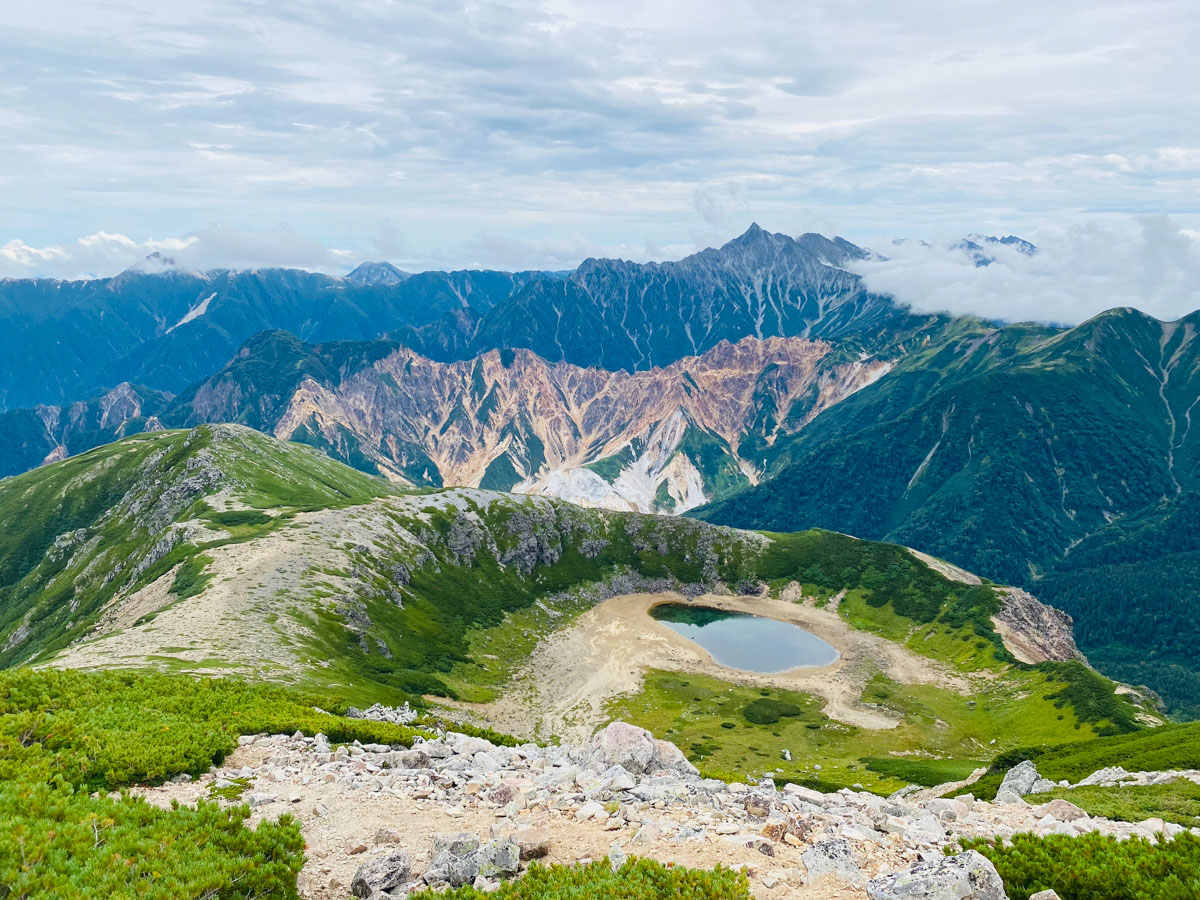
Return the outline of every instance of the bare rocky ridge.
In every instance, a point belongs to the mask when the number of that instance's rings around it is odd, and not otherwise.
[[[655,369],[630,373],[549,362],[527,350],[491,351],[471,360],[444,364],[402,348],[359,370],[340,373],[336,381],[306,377],[282,404],[282,412],[269,426],[276,437],[316,442],[343,459],[359,454],[391,479],[404,483],[481,486],[562,497],[585,506],[678,513],[710,501],[722,487],[756,480],[759,464],[738,454],[744,440],[770,445],[778,436],[795,432],[823,410],[878,379],[890,369],[890,362],[870,357],[845,362],[828,342],[794,338],[746,339]],[[197,422],[236,419],[244,402],[235,385],[219,377],[200,387],[190,405]],[[611,467],[587,466],[611,458]],[[713,446],[706,453],[697,442]]]
[[[1003,604],[999,612],[992,620],[1006,647],[1021,662],[1030,663],[1084,659],[1083,654],[1076,648],[1072,627],[1072,618],[1066,613],[1042,603],[1026,591],[1010,587],[1003,589]]]
[[[1074,835],[1096,832],[1121,836],[1172,837],[1185,829],[1156,819],[1131,824],[1091,816],[1065,799],[1034,805],[1015,794],[1006,802],[984,802],[967,795],[950,798],[883,797],[847,789],[831,795],[789,784],[779,789],[769,778],[752,785],[700,778],[676,747],[619,721],[581,745],[503,747],[459,734],[431,735],[411,748],[377,745],[332,747],[323,736],[249,736],[223,765],[199,778],[135,791],[155,804],[192,803],[216,789],[244,783],[254,822],[288,812],[300,821],[309,850],[299,886],[305,900],[341,900],[349,893],[372,900],[397,900],[416,887],[466,883],[489,889],[500,879],[516,876],[531,860],[569,864],[608,857],[613,863],[634,855],[703,868],[721,864],[745,871],[755,896],[813,900],[914,897],[1003,900],[1004,891],[990,863],[973,853],[950,856],[964,837],[1010,837],[1017,832]]]

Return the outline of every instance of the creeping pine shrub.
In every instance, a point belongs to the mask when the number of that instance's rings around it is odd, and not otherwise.
[[[1054,889],[1063,900],[1192,900],[1200,896],[1200,838],[1184,832],[1171,841],[1151,842],[1137,837],[1122,841],[1095,832],[1076,837],[1056,835],[1038,837],[1028,833],[1015,835],[1007,846],[983,840],[963,841],[963,848],[976,850],[989,858],[996,866],[1011,900],[1024,900],[1041,890]]]
[[[783,717],[793,717],[802,715],[803,709],[797,705],[787,701],[765,698],[759,698],[749,703],[743,710],[743,716],[749,721],[754,724],[764,725],[777,723]]]
[[[523,878],[504,884],[496,891],[489,894],[467,887],[440,893],[424,891],[410,895],[411,900],[479,900],[494,898],[500,900],[660,900],[751,900],[746,875],[719,866],[712,870],[695,870],[665,865],[653,860],[631,859],[614,872],[606,859],[583,866],[541,866],[534,863]]]
[[[127,795],[107,793],[133,783],[156,782],[180,772],[198,773],[221,761],[236,746],[238,735],[265,732],[325,732],[332,740],[411,744],[413,730],[388,723],[347,719],[314,711],[314,699],[274,686],[129,672],[90,673],[15,669],[0,672],[0,897],[93,900],[120,898],[234,900],[238,898],[296,898],[296,877],[303,863],[304,842],[297,823],[287,814],[254,829],[246,828],[247,806],[220,809],[216,803],[164,810]]]

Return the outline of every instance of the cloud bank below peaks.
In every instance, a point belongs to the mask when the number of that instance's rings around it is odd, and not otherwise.
[[[852,264],[872,292],[890,295],[918,312],[974,315],[1005,322],[1034,321],[1073,325],[1113,307],[1133,307],[1163,320],[1175,320],[1200,308],[1200,233],[1184,230],[1168,216],[1146,216],[1133,219],[1086,223],[1060,228],[1043,228],[1025,236],[1038,248],[1036,253],[1025,252],[1019,245],[990,243],[983,249],[992,263],[979,266],[977,253],[959,239],[937,243],[902,241],[880,249],[876,256]]]
[[[0,277],[49,277],[70,280],[112,276],[133,265],[148,271],[163,270],[163,263],[142,264],[146,257],[157,254],[180,268],[204,271],[215,269],[296,268],[339,273],[362,258],[359,253],[328,248],[320,242],[286,227],[251,229],[213,226],[192,231],[184,236],[137,240],[120,233],[103,231],[81,237],[71,242],[36,246],[16,238],[0,245]]]

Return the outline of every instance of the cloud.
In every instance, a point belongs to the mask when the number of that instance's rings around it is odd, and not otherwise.
[[[359,253],[328,248],[313,239],[283,226],[267,229],[239,229],[215,226],[197,230],[181,237],[139,240],[118,233],[98,232],[67,243],[36,247],[16,238],[0,246],[0,277],[49,277],[69,280],[111,276],[155,253],[174,260],[178,267],[200,270],[220,268],[243,269],[274,267],[300,268],[318,271],[340,272],[361,259]]]
[[[551,239],[521,240],[493,234],[478,235],[458,249],[447,259],[425,261],[435,266],[455,268],[463,264],[454,260],[467,260],[467,266],[513,270],[531,269],[558,270],[574,269],[586,258],[614,258],[643,262],[676,259],[703,248],[694,244],[597,244],[581,234],[566,235]]]
[[[115,5],[46,0],[8,11],[0,43],[0,243],[18,239],[33,247],[71,246],[79,233],[186,235],[208,221],[265,230],[280,222],[324,244],[371,253],[385,247],[431,257],[462,244],[464,234],[503,234],[527,243],[580,235],[597,247],[690,242],[695,231],[725,230],[731,213],[783,231],[835,226],[860,240],[925,231],[1022,230],[1110,213],[1169,213],[1200,227],[1193,200],[1200,189],[1200,58],[1187,38],[1200,28],[1200,6],[1188,0],[1136,4],[1120,0],[1022,0],[973,6],[970,15],[946,15],[944,2],[905,0],[886,5],[838,0],[737,5],[583,0],[312,0],[282,5],[253,0],[129,0]],[[402,247],[374,225],[384,220],[405,238]]]
[[[934,243],[907,241],[879,248],[882,256],[853,264],[872,291],[888,294],[918,311],[970,314],[1003,321],[1033,321],[1074,324],[1113,307],[1134,307],[1163,320],[1175,320],[1200,308],[1200,236],[1165,215],[1113,221],[1096,221],[1065,227],[1044,227],[1028,236],[1039,249],[1031,255],[1010,246],[988,245],[987,252],[994,262],[978,267],[972,254],[957,241]]]

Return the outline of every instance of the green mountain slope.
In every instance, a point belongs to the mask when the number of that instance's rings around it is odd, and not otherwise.
[[[566,502],[465,489],[405,493],[299,445],[283,443],[241,426],[220,425],[135,436],[0,482],[0,514],[15,525],[0,552],[0,664],[41,663],[80,668],[151,667],[171,672],[247,675],[367,700],[424,702],[421,695],[488,701],[509,690],[513,676],[539,642],[609,596],[641,592],[738,592],[774,603],[836,604],[825,615],[885,642],[935,682],[889,680],[870,658],[851,659],[849,703],[904,727],[879,731],[869,724],[848,731],[816,697],[800,698],[806,716],[790,724],[803,729],[829,727],[837,742],[818,740],[803,765],[829,754],[829,776],[894,789],[906,781],[890,762],[859,769],[865,747],[881,759],[929,742],[950,771],[1015,743],[1060,743],[1139,727],[1155,719],[1078,661],[1017,664],[995,621],[1012,599],[994,586],[952,580],[905,549],[822,531],[762,535],[684,519],[582,509]],[[751,723],[744,737],[772,747],[782,727]],[[744,691],[731,682],[710,679],[716,693]],[[823,732],[807,730],[795,740],[810,743]],[[721,766],[755,766],[732,755]],[[792,777],[811,778],[798,758]],[[695,756],[703,761],[707,744],[698,738]],[[945,733],[929,730],[938,721],[950,724]],[[660,717],[675,707],[655,701]]]
[[[1200,492],[1188,491],[1112,523],[1086,538],[1034,584],[1040,598],[1075,616],[1077,638],[1094,663],[1113,677],[1131,683],[1152,685],[1179,715],[1192,719],[1200,718]]]
[[[171,431],[139,435],[0,482],[0,518],[7,526],[0,553],[0,666],[41,657],[85,635],[112,598],[138,590],[205,550],[252,538],[281,526],[299,511],[360,502],[388,492],[390,487],[298,445],[279,443],[250,431],[229,426],[211,426],[187,432]],[[236,496],[244,511],[226,511],[225,495]],[[255,507],[272,510],[270,514],[252,512]]]
[[[1124,516],[1136,514],[1196,486],[1200,433],[1191,431],[1191,412],[1200,394],[1200,343],[1194,339],[1199,315],[1165,324],[1132,310],[1112,310],[1066,332],[1022,325],[998,329],[967,321],[956,322],[949,340],[905,359],[891,374],[826,412],[776,452],[773,479],[696,514],[710,521],[786,530],[810,526],[834,528],[868,538],[894,540],[930,552],[998,580],[1025,584],[1054,569],[1072,546]],[[1112,613],[1081,601],[1070,606],[1085,635]],[[1149,648],[1153,640],[1130,636],[1131,645]],[[1159,604],[1170,594],[1158,589]]]

